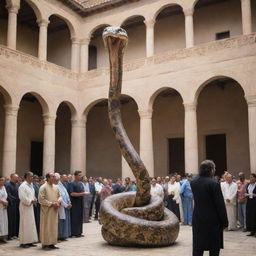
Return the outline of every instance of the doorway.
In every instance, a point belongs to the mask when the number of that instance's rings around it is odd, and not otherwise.
[[[39,176],[43,175],[42,174],[43,160],[43,142],[33,141],[31,143],[31,151],[30,166],[30,170],[35,174]]]
[[[206,138],[206,158],[212,160],[213,160],[216,165],[216,171],[215,175],[221,175],[227,170],[226,141],[226,134],[216,134],[214,135],[207,135]]]
[[[169,140],[168,138],[169,150],[169,173],[177,173],[183,176],[184,176],[185,172],[185,165],[184,146],[184,138],[170,138]]]

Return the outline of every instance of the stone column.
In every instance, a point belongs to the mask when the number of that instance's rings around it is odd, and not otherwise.
[[[252,173],[255,172],[256,172],[256,132],[256,96],[254,97],[249,97],[247,98],[248,110],[248,120],[249,138],[249,143],[250,161],[250,169]]]
[[[146,167],[148,171],[150,176],[153,177],[154,175],[154,157],[153,146],[152,125],[152,109],[148,109],[150,110],[138,110],[138,112],[140,116],[140,156]]]
[[[46,20],[42,19],[43,20],[38,20],[37,22],[39,26],[39,37],[38,54],[38,58],[41,60],[46,61],[47,59],[47,29],[49,22],[50,21]]]
[[[43,174],[45,174],[49,172],[54,172],[55,170],[55,124],[56,116],[51,116],[47,114],[45,115],[43,115],[44,121],[44,136],[43,155]]]
[[[185,112],[185,172],[190,173],[194,173],[195,175],[198,171],[198,143],[197,122],[197,115],[196,111],[197,105],[195,104],[184,104]]]
[[[151,19],[153,20],[145,20],[144,22],[146,26],[146,56],[149,57],[153,56],[154,54],[154,30],[155,20]]]
[[[19,6],[15,5],[9,6],[8,4],[6,7],[8,10],[8,23],[7,40],[7,47],[11,48],[12,49],[16,50],[17,32],[17,16],[19,8]]]
[[[253,33],[252,32],[252,22],[251,5],[251,0],[241,0],[241,5],[242,17],[242,21],[243,33],[244,35]]]
[[[84,39],[81,41],[80,58],[80,72],[84,72],[88,71],[89,67],[89,47],[90,39]]]
[[[185,18],[185,30],[186,44],[186,48],[189,48],[194,46],[194,31],[193,18],[193,14],[194,10],[192,9],[187,9],[189,10],[184,10]]]
[[[71,171],[80,170],[85,176],[86,172],[86,120],[85,118],[83,119],[73,119],[71,120],[72,124],[71,141]]]
[[[3,176],[8,177],[9,177],[11,173],[15,173],[16,171],[16,162],[17,140],[17,118],[19,106],[8,105],[4,105],[5,111],[5,128],[4,132],[3,153]]]
[[[121,161],[122,167],[122,179],[123,181],[126,177],[130,177],[132,179],[130,180],[135,180],[135,176],[134,176],[132,171],[130,167],[122,155],[122,163]]]
[[[78,74],[79,70],[79,58],[80,52],[79,54],[80,47],[80,43],[78,39],[77,38],[73,38],[70,40],[72,40],[71,57],[71,69],[73,72],[77,72]]]

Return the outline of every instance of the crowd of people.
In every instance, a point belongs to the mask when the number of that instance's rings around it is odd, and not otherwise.
[[[92,177],[88,178],[79,171],[75,171],[73,175],[69,174],[49,173],[44,177],[39,177],[31,172],[27,172],[22,179],[15,173],[8,178],[0,177],[0,240],[3,244],[10,240],[19,238],[20,247],[25,248],[34,247],[39,240],[44,250],[59,249],[56,245],[59,241],[65,241],[71,237],[83,237],[83,223],[88,223],[93,218],[98,221],[101,202],[111,195],[114,194],[137,190],[136,183],[127,177],[123,183],[121,179],[116,179],[114,183],[111,179],[94,178]],[[244,231],[249,231],[248,236],[256,236],[256,175],[252,173],[247,181],[244,174],[240,173],[237,181],[230,173],[226,172],[221,178],[215,177],[220,183],[228,218],[228,231],[236,230],[240,228]],[[176,173],[174,173],[169,176],[163,177],[155,177],[151,179],[151,196],[160,196],[163,200],[165,206],[175,214],[184,225],[192,225],[192,219],[194,200],[191,186],[192,174],[187,174],[183,177]]]

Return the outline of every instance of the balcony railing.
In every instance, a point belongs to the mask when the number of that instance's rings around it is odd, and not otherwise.
[[[70,70],[50,62],[44,61],[40,61],[38,58],[17,50],[13,50],[2,45],[0,45],[0,56],[2,56],[8,59],[11,59],[20,63],[32,66],[34,68],[40,69],[60,76],[63,76],[70,79],[78,79],[78,74],[73,72]]]
[[[222,40],[210,42],[196,46],[191,48],[187,48],[170,51],[159,54],[152,57],[138,59],[124,63],[124,71],[128,72],[147,67],[147,66],[154,65],[163,64],[170,61],[183,59],[191,57],[206,56],[216,52],[221,51],[227,49],[237,49],[244,46],[251,45],[256,43],[256,33],[248,35],[244,35]],[[109,68],[105,67],[78,74],[71,71],[70,70],[47,61],[41,61],[37,58],[28,54],[15,50],[5,47],[7,46],[0,45],[0,56],[19,62],[19,63],[28,65],[34,68],[67,78],[69,79],[78,80],[90,79],[109,74]]]

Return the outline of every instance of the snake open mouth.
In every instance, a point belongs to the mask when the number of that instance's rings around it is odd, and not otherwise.
[[[178,236],[179,230],[179,222],[176,216],[170,211],[164,207],[162,197],[150,197],[150,178],[147,170],[140,157],[134,148],[127,135],[122,123],[120,97],[121,95],[123,58],[124,50],[128,42],[128,36],[124,29],[117,27],[107,27],[103,32],[103,41],[109,52],[110,70],[110,83],[108,103],[108,111],[110,123],[122,154],[129,165],[136,179],[137,187],[137,191],[118,194],[108,197],[102,202],[100,210],[100,221],[102,225],[102,236],[109,244],[123,246],[143,246],[147,247],[162,246],[168,246],[175,242]]]

